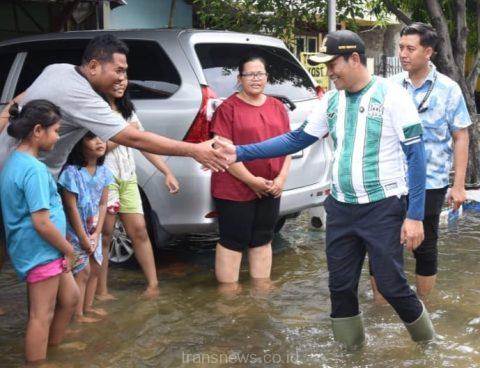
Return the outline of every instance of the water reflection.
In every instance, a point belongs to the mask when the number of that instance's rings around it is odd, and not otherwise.
[[[112,288],[119,300],[104,305],[110,314],[104,322],[89,326],[81,326],[81,334],[69,337],[68,344],[50,352],[50,361],[60,367],[204,367],[208,366],[243,367],[440,367],[472,368],[480,366],[480,266],[480,216],[469,216],[450,229],[445,229],[440,242],[440,271],[437,289],[427,302],[438,336],[436,341],[423,346],[412,343],[403,325],[390,308],[374,305],[368,283],[368,272],[365,267],[359,291],[367,334],[366,345],[362,350],[348,353],[339,348],[332,340],[329,318],[328,277],[324,252],[324,233],[309,229],[306,216],[286,223],[282,236],[276,240],[271,290],[267,293],[258,292],[249,279],[247,268],[243,264],[241,278],[242,289],[237,295],[225,297],[218,291],[213,272],[214,251],[205,247],[197,252],[192,251],[191,245],[178,244],[176,249],[163,252],[159,268],[161,295],[158,300],[146,301],[139,298],[144,281],[139,270],[112,268]],[[13,270],[9,268],[0,274],[0,304],[8,309],[8,315],[0,318],[0,367],[19,367],[23,360],[23,330],[26,317],[24,285],[17,283]],[[406,255],[409,280],[414,280],[412,256]]]

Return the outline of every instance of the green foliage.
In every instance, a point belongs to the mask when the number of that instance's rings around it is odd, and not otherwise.
[[[391,2],[399,9],[408,14],[412,21],[419,21],[429,23],[431,23],[431,19],[425,4],[424,0],[392,0]],[[467,48],[470,53],[475,53],[477,50],[477,24],[478,20],[476,14],[476,0],[466,0],[467,14],[467,24],[469,31],[467,42]],[[455,2],[454,0],[439,0],[447,22],[452,40],[455,40],[456,15]],[[372,0],[372,8],[380,12],[385,11],[384,2],[381,0]]]
[[[302,29],[318,29],[326,25],[327,9],[327,1],[313,0],[193,0],[196,13],[200,19],[200,27],[214,29],[223,29],[242,32],[263,33],[278,37],[289,43],[293,40],[295,34]],[[348,21],[355,28],[354,20],[363,18],[366,12],[371,12],[370,5],[377,1],[353,0],[337,0],[337,22]],[[384,24],[384,20],[380,18],[379,25]],[[377,14],[387,14],[378,11]]]

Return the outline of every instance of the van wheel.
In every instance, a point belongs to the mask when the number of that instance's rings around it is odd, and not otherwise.
[[[112,235],[112,239],[110,247],[109,258],[110,262],[114,264],[123,265],[128,265],[135,264],[135,260],[133,246],[131,241],[128,237],[122,222],[118,218],[115,223],[114,228]]]

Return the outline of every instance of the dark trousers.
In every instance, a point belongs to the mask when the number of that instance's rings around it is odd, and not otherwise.
[[[423,222],[424,232],[425,238],[421,245],[413,252],[416,259],[416,274],[423,276],[432,276],[437,274],[438,262],[438,249],[437,245],[439,234],[439,223],[440,215],[448,187],[444,188],[426,190],[425,205],[425,216]]]
[[[403,248],[400,242],[400,231],[405,217],[406,207],[406,199],[393,196],[377,202],[365,204],[348,204],[340,202],[329,196],[325,202],[325,209],[327,213],[326,248],[329,277],[329,285],[331,301],[331,318],[351,317],[359,314],[358,293],[358,286],[362,268],[366,253],[368,253],[370,263],[377,282],[378,289],[404,322],[409,323],[414,321],[421,315],[423,308],[419,300],[408,284],[404,273]]]

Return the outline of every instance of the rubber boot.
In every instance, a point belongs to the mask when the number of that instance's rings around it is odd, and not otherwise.
[[[414,322],[408,323],[404,323],[413,341],[418,342],[427,341],[432,340],[435,334],[434,329],[427,310],[422,302],[423,311],[419,317]]]
[[[347,349],[351,349],[357,347],[361,347],[365,339],[363,320],[362,313],[352,317],[338,318],[331,318],[334,340],[341,343],[345,345]]]

